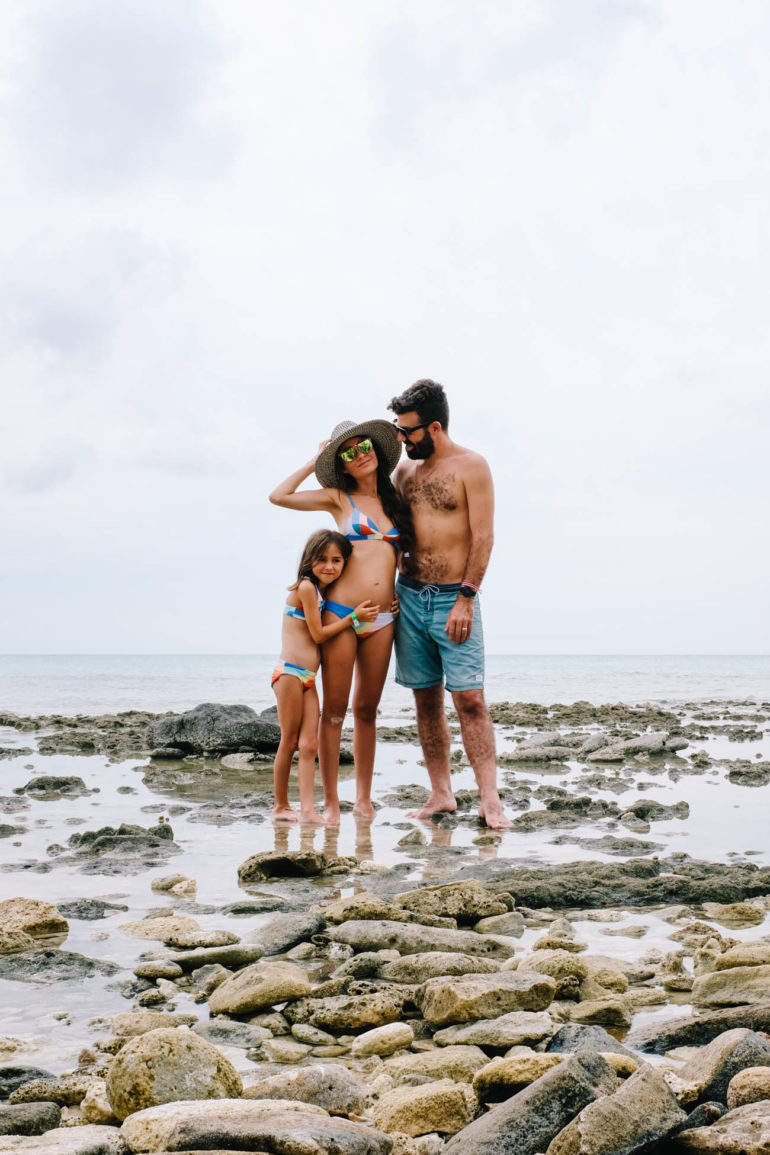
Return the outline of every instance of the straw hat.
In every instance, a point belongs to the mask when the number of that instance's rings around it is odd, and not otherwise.
[[[315,462],[315,474],[320,484],[326,488],[340,487],[343,472],[342,465],[337,456],[340,446],[351,437],[370,438],[374,441],[379,460],[384,464],[389,474],[393,471],[400,457],[401,447],[395,428],[390,422],[380,419],[357,423],[347,420],[340,422],[332,431],[329,442],[320,452]]]

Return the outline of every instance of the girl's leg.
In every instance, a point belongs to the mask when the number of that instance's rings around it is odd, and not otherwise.
[[[303,687],[299,679],[283,673],[273,685],[276,697],[281,737],[274,764],[274,806],[272,814],[274,820],[285,821],[298,821],[298,816],[289,805],[288,790],[291,762],[298,743],[303,713]]]
[[[374,817],[371,793],[376,743],[376,715],[388,670],[393,640],[393,626],[389,625],[366,638],[360,640],[356,662],[356,675],[353,701],[354,721],[354,754],[356,778],[356,801],[353,812],[357,817],[370,819]]]
[[[298,739],[298,778],[300,805],[300,821],[304,823],[323,824],[323,817],[316,812],[314,805],[315,763],[318,749],[319,703],[317,689],[313,686],[303,694],[303,714]]]
[[[338,790],[339,752],[341,732],[347,708],[354,666],[356,658],[357,638],[351,627],[322,645],[322,658],[321,663],[323,694],[319,736],[319,757],[324,796],[324,820],[332,824],[338,824],[340,817]]]

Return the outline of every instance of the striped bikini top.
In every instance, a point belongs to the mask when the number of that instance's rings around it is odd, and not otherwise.
[[[286,604],[283,611],[284,615],[304,621],[306,620],[304,612],[301,606],[294,606]],[[323,611],[325,604],[324,600],[318,592],[318,606],[319,612]]]
[[[351,496],[347,494],[352,508],[349,518],[342,530],[346,538],[350,541],[385,541],[398,549],[399,530],[394,526],[385,533],[380,530],[376,523],[356,507]]]

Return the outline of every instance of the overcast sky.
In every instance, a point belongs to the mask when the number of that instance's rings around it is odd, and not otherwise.
[[[764,0],[482,0],[284,0],[5,0],[0,45],[0,652],[273,652],[278,645],[282,599],[306,535],[326,519],[270,507],[266,495],[344,418],[388,417],[387,400],[421,376],[435,377],[448,389],[453,438],[488,455],[497,486],[496,543],[483,594],[490,652],[770,652],[768,217],[770,198],[770,9]]]

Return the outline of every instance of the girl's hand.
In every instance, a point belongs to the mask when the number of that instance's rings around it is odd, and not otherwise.
[[[355,607],[355,613],[357,618],[361,621],[374,622],[378,616],[379,610],[379,604],[372,604],[368,599]]]
[[[393,600],[391,604],[390,612],[396,617],[400,611],[400,605],[398,595],[394,594]]]

